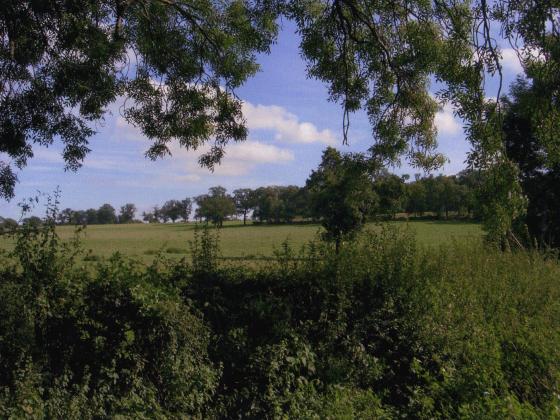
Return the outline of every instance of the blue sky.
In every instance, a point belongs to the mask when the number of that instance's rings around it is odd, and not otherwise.
[[[284,22],[278,41],[272,48],[271,54],[259,56],[261,71],[236,92],[245,102],[244,111],[250,133],[246,142],[229,146],[222,163],[213,174],[195,163],[200,152],[187,152],[174,147],[173,156],[154,162],[145,158],[144,153],[150,143],[133,127],[127,125],[118,112],[119,104],[113,106],[103,122],[95,126],[97,133],[90,141],[91,152],[78,172],[66,172],[56,144],[49,148],[37,148],[27,167],[18,174],[20,181],[16,188],[16,198],[7,203],[0,200],[0,215],[18,218],[20,213],[17,204],[25,198],[37,195],[37,191],[49,194],[59,186],[62,194],[61,207],[70,207],[76,209],[97,208],[104,203],[110,203],[116,208],[128,202],[135,203],[141,212],[167,200],[195,196],[205,192],[212,186],[221,185],[231,191],[236,188],[247,187],[252,188],[264,185],[303,185],[311,170],[317,166],[322,152],[327,145],[332,145],[343,151],[365,151],[371,143],[371,129],[366,116],[360,113],[352,115],[348,147],[342,145],[342,113],[339,105],[328,101],[327,88],[323,83],[306,77],[305,63],[300,57],[298,47],[299,39],[291,22]],[[440,150],[450,160],[440,172],[455,173],[463,168],[468,146],[464,140],[461,122],[453,117],[453,110],[447,107],[435,117],[439,133]],[[503,54],[505,92],[521,68],[513,51],[504,48]],[[393,172],[414,174],[419,171],[404,164]],[[488,96],[495,96],[498,90],[495,80],[488,83]]]

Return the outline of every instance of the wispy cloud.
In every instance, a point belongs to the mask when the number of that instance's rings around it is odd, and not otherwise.
[[[33,159],[39,161],[43,163],[47,163],[64,164],[64,161],[61,152],[53,149],[42,148],[38,148],[33,151],[34,155]]]
[[[312,143],[317,142],[330,144],[336,142],[334,137],[330,130],[320,130],[312,123],[299,121],[297,116],[278,106],[253,105],[246,101],[243,105],[243,110],[251,136],[254,131],[263,130],[271,131],[275,140],[294,143]],[[232,143],[227,146],[221,163],[215,167],[212,176],[243,176],[248,174],[260,165],[269,164],[283,164],[296,160],[292,150],[256,140],[248,140],[240,143]],[[211,142],[195,150],[188,150],[179,146],[176,141],[169,144],[172,158],[165,159],[163,165],[176,176],[183,177],[182,181],[196,181],[203,175],[207,176],[210,171],[206,168],[201,168],[198,162],[199,157],[210,150]],[[131,125],[117,112],[113,109],[114,120],[112,131],[112,139],[119,140],[150,143],[138,128]],[[100,156],[94,159],[89,156],[85,167],[119,171],[128,171],[137,170],[139,174],[145,171],[136,164],[132,167],[122,162],[130,159],[119,159],[112,156],[104,157]]]
[[[257,141],[245,141],[247,142],[232,144],[226,151],[226,159],[230,159],[259,164],[268,163],[282,163],[292,161],[294,160],[294,154],[291,150],[280,148],[271,144],[267,144]]]
[[[504,48],[501,52],[502,57],[501,62],[502,66],[507,70],[513,73],[518,74],[523,72],[523,67],[519,59],[517,52],[512,48]]]

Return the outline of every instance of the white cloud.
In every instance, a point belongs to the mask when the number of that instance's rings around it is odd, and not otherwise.
[[[293,151],[257,141],[250,140],[240,143],[233,143],[226,146],[226,153],[220,164],[215,166],[213,175],[222,176],[240,176],[245,175],[252,171],[257,165],[264,164],[282,164],[293,161],[295,159]],[[210,144],[200,148],[196,151],[189,151],[175,144],[171,146],[172,156],[171,160],[175,166],[190,173],[204,175],[210,174],[209,170],[200,166],[198,162],[199,157],[210,150]]]
[[[336,140],[332,132],[328,129],[319,130],[314,124],[307,122],[300,122],[297,116],[289,112],[282,107],[273,105],[254,105],[248,102],[244,102],[242,110],[250,130],[270,130],[275,132],[275,139],[281,141],[296,143],[311,143],[318,142],[328,144],[335,144]]]
[[[249,140],[237,143],[232,142],[225,147],[225,155],[220,164],[215,166],[213,173],[206,168],[200,167],[198,160],[201,155],[210,151],[212,140],[196,150],[188,150],[179,146],[178,142],[172,141],[169,145],[172,156],[163,160],[158,166],[161,171],[163,166],[173,173],[173,179],[179,182],[195,182],[200,180],[202,176],[242,176],[248,174],[259,165],[266,164],[283,164],[296,160],[293,151],[275,145],[253,140]],[[302,143],[320,142],[330,144],[337,142],[330,130],[320,130],[312,123],[299,121],[298,117],[278,106],[268,106],[256,105],[246,102],[242,106],[249,130],[272,130],[275,139],[287,142]],[[120,114],[119,110],[114,106],[112,113],[114,117],[112,127],[112,138],[121,140],[143,142],[147,145],[149,141],[139,129],[129,124]],[[119,159],[107,159],[99,158],[86,162],[85,166],[95,169],[118,170],[127,172],[134,168],[119,165]],[[138,173],[146,173],[146,168],[137,168]]]
[[[504,48],[501,52],[502,58],[501,62],[503,67],[507,70],[512,72],[516,74],[523,72],[523,67],[520,61],[516,51],[512,48]]]
[[[438,131],[438,134],[449,135],[454,135],[461,132],[462,128],[458,121],[455,118],[453,114],[453,109],[451,105],[447,104],[443,106],[442,110],[436,113],[434,121]]]
[[[272,131],[275,140],[290,143],[301,143],[305,144],[316,143],[322,143],[332,145],[336,144],[337,140],[331,130],[327,129],[320,129],[311,122],[303,122],[295,115],[289,112],[285,108],[274,105],[254,105],[249,102],[244,102],[242,108],[243,114],[246,119],[249,130],[252,131],[263,130]],[[113,131],[113,137],[117,140],[147,142],[146,137],[142,133],[140,129],[128,123],[123,117],[117,107],[113,107],[111,110],[116,120]]]
[[[505,48],[501,50],[502,62],[503,68],[515,74],[524,73],[523,62],[530,60],[539,60],[543,59],[542,55],[542,51],[536,48],[528,47],[521,48],[517,51],[512,48]]]
[[[294,153],[290,150],[277,147],[276,146],[256,141],[245,141],[247,142],[237,143],[226,147],[226,155],[225,159],[229,160],[230,159],[260,164],[263,163],[280,163],[292,161],[294,160]]]

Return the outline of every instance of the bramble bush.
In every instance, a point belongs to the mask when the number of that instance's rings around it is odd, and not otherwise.
[[[191,246],[192,261],[172,261],[160,254],[149,267],[118,255],[88,265],[75,254],[79,241],[69,246],[59,241],[49,223],[19,230],[15,251],[0,258],[0,417],[5,418],[315,418],[349,419],[358,418],[554,418],[560,415],[560,269],[556,259],[533,252],[501,252],[473,243],[426,249],[418,248],[411,233],[391,227],[363,234],[357,242],[345,244],[337,255],[330,244],[312,243],[299,253],[284,245],[273,260],[251,268],[220,263],[217,239],[210,229],[202,229]]]
[[[3,256],[0,272],[0,405],[0,418],[102,418],[120,416],[127,418],[166,418],[178,415],[202,416],[209,405],[220,376],[219,369],[209,360],[207,352],[210,333],[197,312],[186,303],[168,280],[174,273],[173,267],[162,265],[157,261],[147,269],[118,255],[90,270],[75,257],[76,242],[69,246],[60,243],[52,225],[42,227],[30,226],[18,231],[14,253]]]

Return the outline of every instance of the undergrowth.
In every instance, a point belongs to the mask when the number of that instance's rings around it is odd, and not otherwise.
[[[556,260],[535,252],[500,252],[472,243],[436,249],[417,249],[413,235],[390,227],[365,233],[359,242],[345,244],[338,255],[327,245],[315,242],[296,252],[286,244],[278,249],[274,259],[249,268],[222,262],[215,233],[208,229],[198,231],[191,246],[192,260],[175,261],[160,253],[149,267],[117,254],[106,261],[98,261],[94,270],[79,261],[79,239],[68,245],[58,239],[52,226],[47,223],[17,230],[15,250],[0,257],[0,418],[330,418],[334,419],[415,418],[555,418],[559,416],[560,325],[560,269]]]

